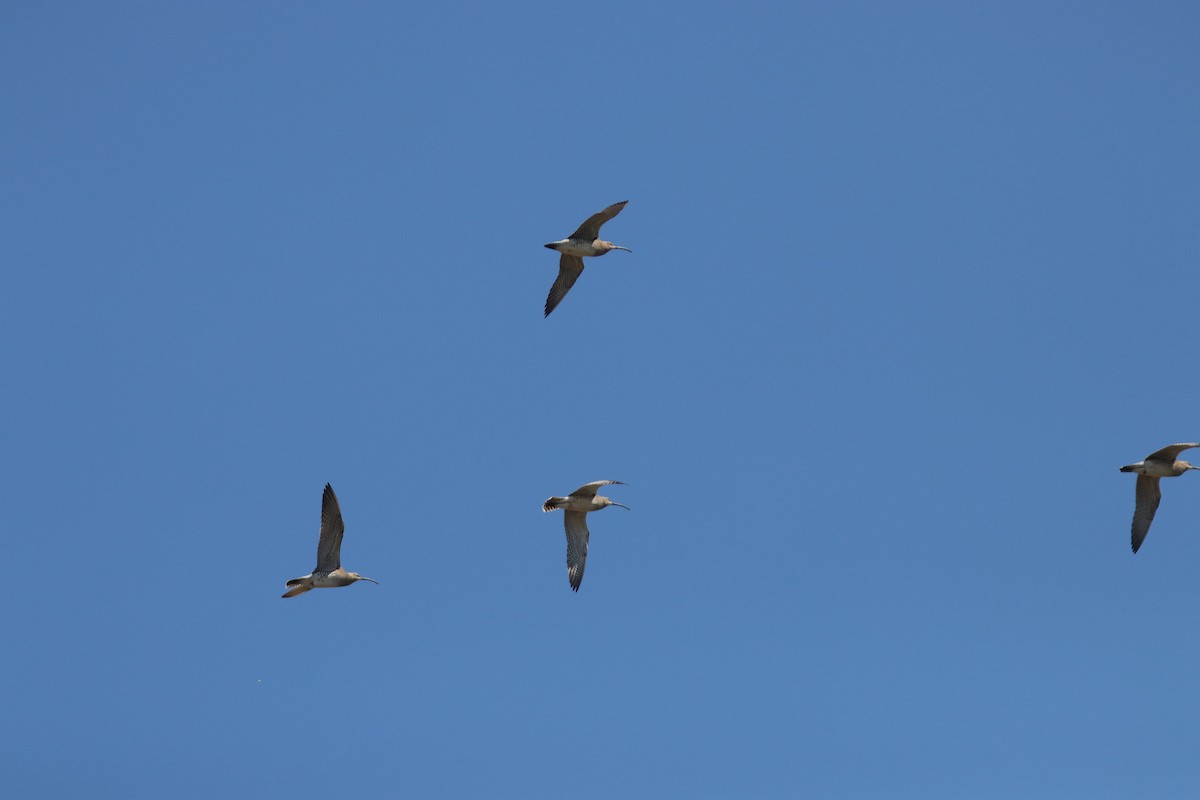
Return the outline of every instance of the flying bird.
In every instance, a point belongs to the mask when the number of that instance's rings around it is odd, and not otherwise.
[[[548,512],[558,509],[564,509],[564,524],[567,541],[567,560],[569,581],[573,591],[578,591],[582,580],[588,551],[589,532],[586,523],[586,514],[600,510],[612,504],[629,510],[629,508],[606,497],[596,495],[597,490],[604,485],[615,484],[624,485],[621,481],[601,480],[583,485],[566,497],[550,497],[543,503],[543,511]]]
[[[559,274],[551,288],[545,304],[545,314],[546,318],[557,307],[582,273],[584,266],[582,257],[595,257],[602,256],[612,250],[633,251],[598,238],[601,225],[615,217],[629,201],[620,201],[591,216],[573,233],[566,239],[546,244],[545,247],[560,252]]]
[[[1137,473],[1135,496],[1135,509],[1132,524],[1132,551],[1136,554],[1145,539],[1160,502],[1161,495],[1159,483],[1161,477],[1176,477],[1182,475],[1189,470],[1200,470],[1199,466],[1175,458],[1184,450],[1199,447],[1200,443],[1177,443],[1165,447],[1149,455],[1143,461],[1121,467],[1119,471]]]
[[[330,484],[326,484],[323,492],[320,533],[318,546],[317,565],[311,574],[287,581],[286,586],[293,587],[281,597],[286,598],[293,597],[316,588],[326,588],[347,586],[357,581],[364,580],[379,584],[375,580],[341,568],[340,551],[344,530],[344,526],[339,504],[336,496]]]

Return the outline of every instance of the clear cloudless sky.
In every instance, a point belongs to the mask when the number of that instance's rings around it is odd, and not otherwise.
[[[1171,442],[1199,439],[1200,6],[1185,2],[614,3],[10,3],[0,14],[0,391],[3,537],[0,769],[10,797],[467,797],[1180,798],[1200,794],[1200,476],[1165,481],[1162,509],[1140,554],[1129,553],[1134,480],[1117,469]],[[558,256],[542,248],[609,204],[630,200],[603,236],[633,250],[594,259],[553,316],[541,315]],[[601,478],[628,482],[605,492],[631,507],[591,515],[592,547],[581,592],[568,589],[561,513],[542,514],[541,501]],[[381,581],[281,600],[285,580],[313,569],[322,486],[337,490],[345,517],[344,566]]]

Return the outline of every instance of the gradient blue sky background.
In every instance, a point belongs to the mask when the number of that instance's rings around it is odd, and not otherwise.
[[[1200,202],[1200,9],[1194,3],[869,3],[660,4],[618,1],[604,4],[12,3],[0,15],[0,220],[4,523],[2,772],[12,797],[284,797],[299,793],[399,797],[670,797],[1107,798],[1196,796],[1200,789],[1200,479],[1165,482],[1163,506],[1142,552],[1128,549],[1134,480],[1116,469],[1170,442],[1200,439],[1197,225]],[[540,513],[541,501],[601,477],[627,481],[609,493],[633,509],[597,513],[583,591],[568,590],[561,516]],[[337,489],[346,519],[344,565],[383,582],[281,601],[284,581],[313,568],[322,485]],[[634,251],[595,259],[552,318],[541,317],[558,256],[541,247],[622,198],[631,202],[603,233]]]

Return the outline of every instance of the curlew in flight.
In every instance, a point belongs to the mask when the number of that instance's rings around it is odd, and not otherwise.
[[[545,304],[545,314],[547,318],[563,299],[581,274],[584,268],[582,257],[596,257],[601,256],[612,250],[632,251],[628,249],[598,238],[601,225],[615,217],[629,201],[620,201],[591,216],[573,233],[566,239],[546,244],[545,247],[560,252],[559,274],[551,288]]]
[[[583,485],[566,497],[549,497],[542,506],[545,513],[559,508],[564,510],[564,524],[567,541],[567,560],[569,581],[572,589],[577,592],[582,580],[587,556],[589,533],[586,523],[586,514],[614,505],[630,510],[625,506],[606,497],[596,495],[597,490],[604,485],[614,484],[625,485],[621,481],[601,480]]]
[[[378,585],[378,581],[341,568],[340,551],[344,530],[344,526],[339,504],[335,494],[330,484],[325,485],[322,500],[321,523],[318,548],[317,565],[311,574],[287,581],[286,586],[293,587],[281,597],[285,598],[293,597],[316,588],[327,588],[347,586],[357,581],[366,580]]]
[[[1177,443],[1165,447],[1147,456],[1144,461],[1121,467],[1119,471],[1137,473],[1135,496],[1135,509],[1132,525],[1132,550],[1135,554],[1142,544],[1148,532],[1161,498],[1159,482],[1161,477],[1174,477],[1182,475],[1189,470],[1200,470],[1200,466],[1176,459],[1182,450],[1200,447],[1200,443]]]

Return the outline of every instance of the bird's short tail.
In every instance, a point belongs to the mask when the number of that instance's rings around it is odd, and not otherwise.
[[[552,511],[560,508],[568,502],[568,498],[555,496],[546,500],[543,505],[543,511],[546,512]]]
[[[304,585],[301,579],[294,579],[287,581],[286,586],[290,587],[294,587],[280,597],[284,598],[289,598],[306,592],[314,588],[310,585]]]

